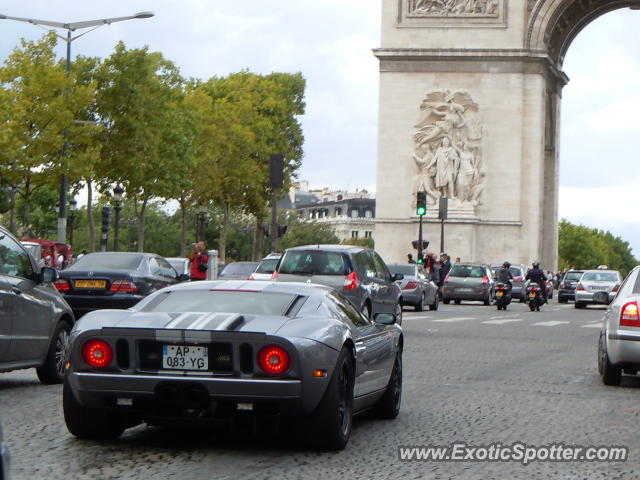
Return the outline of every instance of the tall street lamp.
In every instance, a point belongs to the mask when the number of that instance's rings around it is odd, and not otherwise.
[[[73,248],[74,242],[74,230],[77,208],[77,202],[74,197],[69,200],[69,243]]]
[[[206,218],[207,208],[205,205],[200,205],[197,210],[198,224],[197,232],[196,236],[197,236],[196,240],[199,241],[204,239],[204,233],[205,226],[204,226]]]
[[[123,195],[125,191],[124,188],[118,185],[113,189],[113,196],[115,215],[114,235],[113,244],[113,250],[118,252],[119,244],[119,232],[120,212],[122,208],[122,203]]]
[[[16,17],[0,14],[0,19],[5,19],[19,21],[29,23],[35,25],[47,26],[67,30],[67,36],[56,35],[67,43],[67,52],[66,67],[67,75],[69,75],[71,70],[71,42],[92,31],[104,25],[108,25],[117,22],[134,19],[143,19],[155,16],[152,12],[141,12],[130,16],[120,17],[76,22],[70,23]],[[58,217],[57,238],[58,242],[64,243],[66,239],[67,194],[68,186],[68,179],[66,174],[62,172],[60,183],[59,213]],[[65,139],[61,155],[64,159],[68,147],[67,142],[68,132],[66,128],[63,132]],[[72,37],[72,32],[87,28],[91,28],[91,30]]]

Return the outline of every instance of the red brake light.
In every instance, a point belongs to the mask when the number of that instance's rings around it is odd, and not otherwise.
[[[278,275],[278,272],[276,271],[274,271],[271,278],[273,280],[277,279]]]
[[[640,318],[638,306],[636,302],[629,302],[624,305],[621,310],[620,321],[620,326],[640,327]]]
[[[414,289],[418,287],[418,283],[414,281],[409,281],[405,286],[403,289],[405,290],[409,290]]]
[[[345,277],[344,284],[344,290],[353,290],[357,288],[358,284],[358,280],[357,275],[355,271],[353,271]]]
[[[506,290],[507,288],[506,286],[502,285],[498,285],[497,288],[497,290]]]
[[[621,285],[617,284],[612,288],[611,292],[613,293],[618,292],[618,291],[620,287],[620,286]]]
[[[489,277],[485,275],[482,280],[482,284],[484,285],[488,285],[489,283]]]
[[[449,282],[450,274],[447,274],[445,278],[444,283],[448,283]]]
[[[111,362],[113,358],[112,350],[108,343],[102,340],[96,339],[92,339],[85,343],[82,348],[82,357],[87,364],[93,368],[101,369],[107,367]]]
[[[255,277],[254,279],[253,274],[251,274],[248,278],[248,280],[255,280]]]
[[[54,282],[54,285],[57,290],[62,292],[65,291],[69,291],[71,287],[70,288],[70,284],[68,280],[63,278],[60,278]]]
[[[583,291],[585,290],[584,286],[580,283],[578,283],[577,287],[576,285],[576,290]]]
[[[262,348],[258,353],[257,360],[260,367],[265,373],[272,375],[279,375],[283,374],[288,370],[290,363],[289,354],[282,347],[275,345],[269,345]]]
[[[138,288],[136,284],[132,281],[128,280],[116,280],[111,283],[110,291],[115,292],[126,292],[131,293],[138,292]]]

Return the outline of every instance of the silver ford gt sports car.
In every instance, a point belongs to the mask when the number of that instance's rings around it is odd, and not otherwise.
[[[383,418],[395,418],[399,413],[402,384],[402,332],[393,314],[380,314],[370,321],[332,288],[312,284],[236,281],[208,281],[176,285],[155,292],[129,310],[99,310],[85,315],[72,329],[63,398],[65,420],[70,433],[81,438],[116,438],[127,428],[143,422],[158,424],[191,421],[198,423],[223,421],[236,425],[251,424],[269,418],[275,425],[281,419],[301,417],[295,424],[302,436],[321,448],[342,449],[349,439],[353,413],[372,409]]]

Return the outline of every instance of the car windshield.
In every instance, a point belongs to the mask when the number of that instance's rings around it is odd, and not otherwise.
[[[584,272],[568,272],[565,277],[564,280],[565,281],[578,281],[581,277],[583,273]]]
[[[184,271],[184,267],[185,261],[183,260],[168,260],[168,261],[173,268],[180,274]]]
[[[142,255],[133,253],[92,253],[83,256],[79,259],[71,266],[66,270],[75,271],[102,270],[136,270],[142,259]]]
[[[279,273],[284,274],[319,275],[347,275],[349,272],[342,254],[338,252],[315,251],[306,251],[294,250],[286,252],[281,262]]]
[[[241,275],[248,277],[254,270],[256,266],[256,263],[233,263],[226,266],[221,272],[220,277]]]
[[[617,274],[612,272],[587,272],[582,277],[581,281],[594,281],[613,282],[617,282],[618,278]]]
[[[202,290],[187,289],[160,293],[142,308],[142,312],[218,312],[248,314],[274,315],[281,316],[285,314],[297,296],[289,293],[282,293],[226,290],[222,291],[214,290]]]
[[[260,263],[254,273],[272,274],[275,270],[275,266],[276,268],[279,258],[270,258],[268,259],[263,259]]]
[[[391,273],[394,274],[400,273],[406,276],[416,276],[415,270],[415,266],[411,265],[389,264],[388,267]]]
[[[454,265],[451,270],[450,276],[457,277],[464,277],[481,278],[485,276],[485,272],[484,268],[480,266],[464,265]]]
[[[522,271],[519,267],[515,267],[511,266],[509,270],[511,274],[514,278],[517,277],[522,277]],[[499,271],[500,271],[502,267],[495,267],[493,268],[494,276],[496,276]]]

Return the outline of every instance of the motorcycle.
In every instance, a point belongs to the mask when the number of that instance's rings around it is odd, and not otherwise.
[[[507,305],[511,304],[511,290],[510,285],[503,283],[497,283],[495,291],[495,303],[498,310],[507,310]]]
[[[538,283],[530,283],[526,288],[526,298],[531,312],[532,311],[540,311],[540,307],[544,302],[541,288]]]

